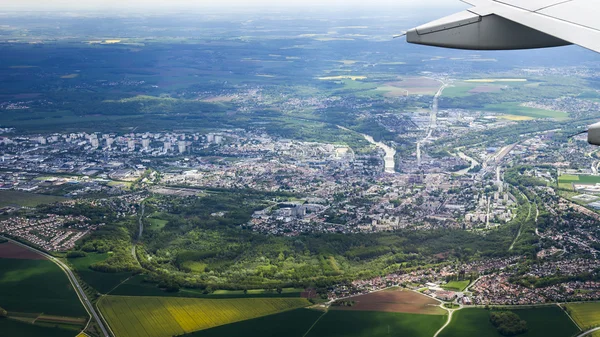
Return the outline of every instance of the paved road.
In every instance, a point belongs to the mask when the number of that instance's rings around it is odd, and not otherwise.
[[[443,93],[443,91],[450,85],[439,79],[434,79],[438,81],[443,84],[442,85],[434,96],[432,106],[430,113],[430,122],[425,138],[422,140],[417,142],[417,156],[418,164],[420,165],[422,153],[421,155],[421,144],[428,141],[432,136],[433,132],[437,127],[437,117],[439,105],[439,98]]]
[[[102,332],[103,336],[107,337],[111,337],[106,328],[103,322],[100,318],[94,307],[87,297],[84,291],[73,273],[69,267],[61,261],[50,255],[31,247],[9,238],[4,238],[11,242],[25,248],[35,252],[45,257],[56,264],[67,274],[68,278],[75,290],[80,300],[86,309],[89,315],[95,319],[98,325]]]
[[[479,276],[479,277],[468,285],[463,291],[463,293],[465,292],[469,292],[471,287],[475,285],[482,277],[483,276]]]
[[[586,336],[592,333],[600,330],[600,327],[599,327],[592,329],[584,332],[576,336],[577,337],[581,337]]]
[[[455,310],[451,309],[445,309],[449,311],[448,318],[448,319],[446,323],[437,331],[433,337],[437,337],[451,322],[452,318],[452,316]]]

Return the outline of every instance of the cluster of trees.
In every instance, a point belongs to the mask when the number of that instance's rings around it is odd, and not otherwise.
[[[527,166],[518,166],[510,169],[506,171],[504,177],[506,182],[511,185],[521,187],[547,186],[547,183],[544,181],[531,176],[524,175],[525,171],[529,170],[534,168]]]
[[[514,336],[522,334],[528,331],[527,322],[521,319],[518,315],[513,312],[509,311],[491,311],[490,314],[490,321],[498,331],[498,332],[504,336]]]
[[[194,227],[200,227],[210,229],[215,229],[232,227],[236,227],[247,223],[251,218],[251,216],[254,211],[266,208],[269,205],[264,200],[270,198],[263,194],[255,194],[254,190],[247,193],[240,191],[235,193],[222,194],[220,193],[211,194],[205,197],[190,197],[184,198],[166,197],[162,197],[156,202],[161,204],[161,207],[167,210],[170,215],[166,220],[169,221],[167,227],[173,230],[188,230]],[[212,213],[225,212],[224,216],[220,217],[213,217]]]
[[[469,173],[479,173],[481,171],[482,167],[481,165],[477,165],[473,167],[473,168],[469,170]]]
[[[72,250],[74,251],[69,251],[66,256],[68,258],[79,258],[87,256],[87,253],[83,251],[79,250]]]
[[[390,253],[390,248],[387,246],[363,246],[359,247],[352,248],[345,253],[345,256],[352,260],[371,259],[383,255]]]
[[[90,267],[91,269],[96,271],[109,273],[128,272],[136,272],[141,270],[138,264],[130,253],[126,246],[117,246],[112,252],[107,259],[93,264]]]
[[[459,165],[456,165],[451,168],[451,171],[454,172],[463,170],[470,167],[470,164],[463,164]]]
[[[355,301],[349,300],[339,300],[337,301],[336,301],[331,304],[332,306],[336,306],[351,307],[355,305]]]
[[[446,282],[457,281],[462,281],[469,280],[469,283],[471,283],[479,277],[479,275],[477,272],[473,272],[467,273],[463,270],[460,270],[458,274],[454,274],[446,276],[445,278]]]

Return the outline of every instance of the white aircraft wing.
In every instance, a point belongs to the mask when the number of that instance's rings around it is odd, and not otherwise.
[[[575,44],[600,53],[600,0],[462,0],[473,6],[468,10],[412,29],[407,32],[407,41],[411,43],[461,49],[490,50],[522,49],[551,47]]]

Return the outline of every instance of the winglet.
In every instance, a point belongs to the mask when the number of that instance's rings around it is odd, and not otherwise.
[[[575,134],[570,135],[568,138],[573,138],[582,134],[584,134],[588,133],[588,130],[584,130],[584,131],[579,132]]]
[[[404,30],[401,34],[395,35],[393,37],[394,39],[399,38],[405,36],[406,36],[407,32],[405,31]]]

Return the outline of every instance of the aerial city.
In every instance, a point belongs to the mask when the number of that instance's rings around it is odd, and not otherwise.
[[[0,337],[217,337],[317,337],[600,336],[600,148],[589,144],[583,130],[600,119],[600,55],[578,46],[520,51],[476,51],[445,49],[410,44],[392,35],[469,7],[449,1],[359,7],[321,6],[234,6],[189,9],[162,7],[162,11],[69,9],[71,0],[56,8],[35,8],[40,1],[12,1],[0,6]]]

